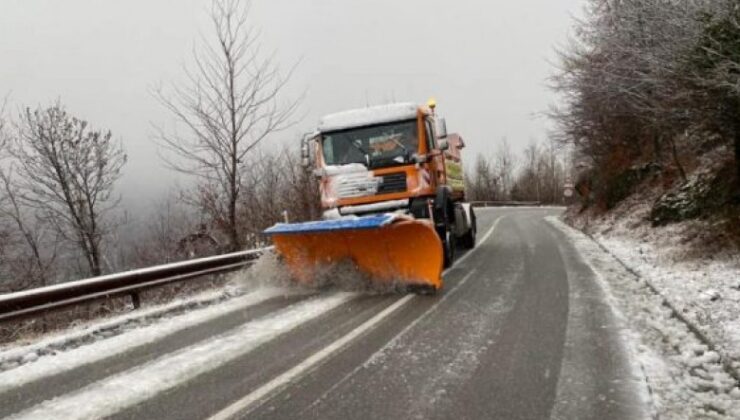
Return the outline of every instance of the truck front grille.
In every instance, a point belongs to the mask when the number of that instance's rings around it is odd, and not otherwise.
[[[389,193],[402,192],[406,191],[406,172],[401,172],[399,173],[388,174],[382,176],[382,182],[378,185],[377,194],[385,194]]]

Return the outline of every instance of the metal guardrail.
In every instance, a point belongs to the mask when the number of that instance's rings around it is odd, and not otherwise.
[[[135,308],[139,306],[139,292],[146,289],[170,283],[182,281],[204,276],[229,272],[253,264],[257,258],[272,247],[262,248],[167,264],[100,276],[17,292],[0,295],[0,321],[10,320],[40,313],[49,310],[78,304],[98,299],[131,294]]]
[[[538,206],[542,204],[541,202],[537,201],[471,201],[470,204],[474,207],[490,207],[513,206]]]

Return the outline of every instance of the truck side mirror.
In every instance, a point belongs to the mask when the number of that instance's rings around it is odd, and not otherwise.
[[[326,174],[326,173],[323,168],[316,168],[312,171],[312,175],[317,178],[321,178],[325,176]]]
[[[307,169],[310,165],[310,147],[309,143],[315,139],[315,138],[313,133],[309,133],[303,136],[301,143],[301,166]]]
[[[437,123],[438,127],[437,128],[438,138],[442,139],[446,138],[448,134],[447,131],[446,124],[446,120],[443,118],[438,118]]]
[[[444,151],[448,150],[450,146],[449,142],[446,140],[439,140],[438,142],[438,146],[439,150]]]
[[[411,163],[426,163],[428,159],[426,155],[422,155],[415,153],[413,153],[410,159]]]

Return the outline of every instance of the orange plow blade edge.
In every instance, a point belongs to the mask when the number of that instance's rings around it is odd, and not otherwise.
[[[314,283],[321,268],[349,260],[362,272],[369,275],[373,282],[390,284],[395,282],[407,286],[424,286],[439,290],[442,285],[441,274],[443,262],[442,244],[430,221],[392,214],[383,214],[356,218],[289,224],[278,224],[264,231],[273,238],[277,253],[283,258],[296,281],[308,284]]]

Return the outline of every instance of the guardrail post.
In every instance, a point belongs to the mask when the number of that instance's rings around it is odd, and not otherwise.
[[[130,294],[132,303],[134,309],[139,309],[141,305],[140,297],[138,292],[134,292]]]

